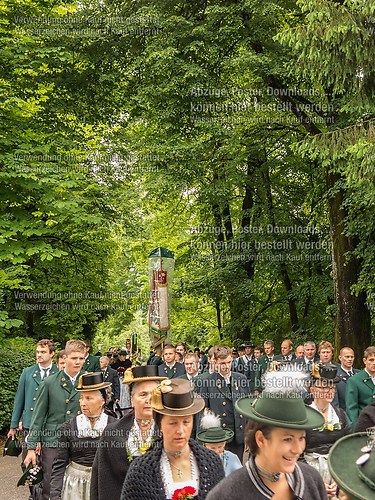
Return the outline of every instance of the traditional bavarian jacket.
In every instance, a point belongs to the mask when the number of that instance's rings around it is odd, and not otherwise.
[[[36,402],[42,382],[39,365],[36,364],[24,369],[19,380],[17,391],[15,397],[11,421],[10,428],[18,428],[19,422],[22,421],[24,429],[29,429]],[[53,363],[48,376],[50,376],[58,372],[58,367]]]
[[[173,378],[177,378],[184,374],[185,374],[185,368],[183,364],[176,361],[172,368],[168,367],[166,363],[165,362],[158,366],[158,375],[162,377],[168,377],[169,379]]]
[[[254,457],[251,457],[244,467],[232,473],[222,481],[207,495],[207,500],[241,500],[245,499],[268,500],[273,498],[274,492],[267,487],[263,482],[259,474],[255,465]],[[318,471],[312,467],[304,463],[298,463],[295,468],[293,474],[287,474],[287,481],[294,494],[296,499],[303,500],[328,500],[324,483]]]

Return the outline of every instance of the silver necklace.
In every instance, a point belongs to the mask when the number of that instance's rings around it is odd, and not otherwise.
[[[260,475],[271,482],[278,482],[282,474],[281,472],[276,473],[272,473],[263,468],[255,461],[255,464],[258,471]]]
[[[185,447],[185,448],[180,451],[169,451],[164,448],[164,450],[167,456],[172,456],[170,457],[176,458],[181,456],[187,452],[188,448],[188,446]]]

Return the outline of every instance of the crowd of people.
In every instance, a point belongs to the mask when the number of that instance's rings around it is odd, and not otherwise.
[[[224,345],[210,346],[204,353],[199,349],[189,350],[183,342],[155,347],[145,364],[134,364],[126,347],[112,348],[104,355],[91,355],[89,341],[69,340],[63,350],[55,354],[54,342],[43,338],[36,345],[36,364],[24,369],[19,380],[8,437],[22,436],[22,467],[27,472],[37,466],[42,468],[43,480],[35,485],[29,475],[30,498],[48,500],[103,500],[109,498],[117,500],[234,499],[256,498],[295,499],[375,498],[375,488],[372,493],[370,464],[375,462],[371,453],[375,443],[375,347],[369,346],[364,353],[362,370],[353,369],[354,353],[350,347],[342,347],[336,362],[332,343],[323,340],[317,347],[312,340],[294,348],[291,340],[285,339],[276,355],[274,341],[266,340],[261,347],[245,343],[234,348]],[[348,485],[340,464],[344,461],[349,470],[360,468],[358,489]],[[341,455],[353,444],[352,463]],[[366,491],[366,496],[358,496],[358,491]]]

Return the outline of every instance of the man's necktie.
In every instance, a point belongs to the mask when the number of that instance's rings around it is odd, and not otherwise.
[[[48,368],[42,368],[42,371],[45,373],[42,373],[41,381],[42,379],[43,381],[45,377],[46,378],[48,376],[47,373],[49,370]]]

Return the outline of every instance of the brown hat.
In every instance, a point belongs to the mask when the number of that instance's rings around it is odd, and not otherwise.
[[[151,400],[151,407],[158,413],[166,415],[185,416],[199,413],[205,406],[203,398],[193,392],[192,385],[188,380],[175,378],[177,379],[165,379],[160,385],[153,390]]]
[[[102,372],[89,372],[80,376],[76,390],[81,392],[86,391],[90,391],[103,389],[113,385],[109,382],[104,382]]]
[[[136,382],[149,381],[161,381],[166,379],[168,377],[160,377],[158,374],[158,365],[146,365],[142,366],[134,366],[126,370],[124,375],[123,384],[131,384]]]

